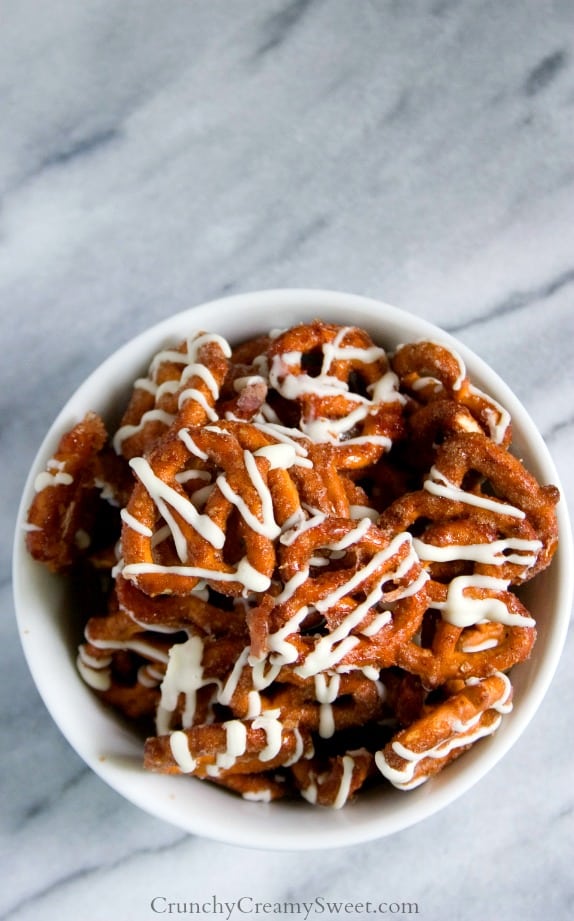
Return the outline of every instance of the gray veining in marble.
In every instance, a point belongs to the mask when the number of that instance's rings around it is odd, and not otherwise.
[[[314,854],[249,852],[188,836],[132,808],[87,770],[63,740],[40,702],[24,663],[13,615],[10,580],[11,533],[25,473],[48,424],[71,392],[102,359],[138,331],[176,310],[228,293],[282,286],[338,288],[381,298],[437,322],[480,353],[519,395],[546,438],[572,509],[574,434],[574,4],[569,0],[186,0],[41,0],[5,0],[0,6],[0,301],[3,355],[0,377],[4,541],[0,553],[0,670],[3,744],[0,917],[6,921],[143,921],[164,915],[167,901],[209,901],[338,900],[416,902],[425,920],[567,921],[574,907],[572,770],[574,694],[571,635],[558,673],[535,721],[502,763],[465,797],[423,824],[371,845]],[[263,917],[252,907],[232,917]]]

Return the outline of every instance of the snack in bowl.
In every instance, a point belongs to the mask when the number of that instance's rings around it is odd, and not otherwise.
[[[557,487],[540,483],[511,451],[512,429],[508,411],[470,380],[463,360],[452,346],[428,339],[385,348],[360,326],[317,319],[252,336],[234,347],[220,334],[198,329],[156,351],[146,375],[137,379],[120,424],[108,432],[99,414],[90,411],[64,435],[40,476],[27,519],[27,548],[34,559],[82,584],[87,617],[76,663],[83,680],[104,703],[144,729],[143,763],[150,772],[190,775],[257,801],[296,798],[337,809],[378,784],[406,790],[419,786],[499,727],[512,708],[512,669],[529,658],[536,638],[536,620],[521,598],[521,587],[547,569],[558,546]]]

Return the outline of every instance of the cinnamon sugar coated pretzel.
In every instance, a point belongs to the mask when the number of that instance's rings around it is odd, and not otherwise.
[[[556,487],[539,483],[510,451],[512,423],[506,410],[470,381],[462,359],[448,346],[430,341],[406,344],[389,353],[363,330],[316,320],[232,346],[220,336],[201,330],[161,349],[152,359],[147,375],[137,380],[119,428],[108,433],[102,420],[91,412],[66,434],[39,477],[26,524],[27,549],[36,560],[77,582],[85,620],[77,660],[78,672],[102,702],[142,726],[144,764],[150,771],[189,775],[258,802],[297,795],[309,803],[340,808],[361,790],[388,783],[403,791],[419,786],[484,737],[493,734],[512,707],[511,668],[528,657],[536,638],[536,621],[516,591],[550,564],[557,546]]]

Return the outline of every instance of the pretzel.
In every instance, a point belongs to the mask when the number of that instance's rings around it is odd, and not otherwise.
[[[491,508],[469,506],[466,495],[459,499],[457,491],[452,490],[448,495],[444,486],[438,495],[425,489],[415,490],[394,501],[379,517],[377,524],[383,532],[392,535],[406,531],[418,535],[412,540],[419,558],[432,578],[443,583],[460,574],[473,573],[495,577],[514,585],[531,579],[538,564],[539,555],[543,547],[536,530],[528,518],[506,513],[503,503],[497,503]],[[430,489],[434,489],[435,480],[429,480]],[[473,500],[474,494],[467,497]]]
[[[86,623],[76,662],[82,678],[102,703],[143,727],[144,768],[153,772],[187,774],[255,802],[297,796],[320,807],[341,808],[368,786],[390,783],[407,790],[427,780],[496,727],[511,707],[511,669],[530,655],[538,627],[515,590],[549,566],[557,546],[556,487],[541,485],[509,451],[511,427],[506,410],[472,384],[460,357],[447,346],[429,342],[402,345],[389,356],[364,330],[317,321],[261,335],[231,348],[222,337],[197,331],[173,347],[163,346],[135,386],[118,430],[109,438],[101,420],[92,413],[63,438],[39,485],[26,525],[28,549],[51,569],[68,571],[81,590]]]
[[[94,413],[90,413],[62,437],[53,456],[47,463],[46,468],[35,480],[35,497],[28,512],[26,531],[26,544],[31,555],[55,572],[66,571],[73,565],[85,543],[90,541],[90,533],[94,524],[97,511],[96,461],[107,440],[107,434],[103,421]]]
[[[139,590],[135,585],[120,574],[115,580],[115,591],[120,609],[126,612],[135,623],[146,629],[172,632],[185,631],[204,636],[239,637],[247,639],[247,629],[245,611],[237,606],[226,609],[211,603],[199,595],[189,594],[185,595],[165,594],[153,597]]]
[[[299,512],[299,499],[287,469],[274,464],[295,462],[295,452],[288,450],[285,462],[285,446],[267,436],[252,424],[234,422],[221,423],[199,429],[182,429],[165,438],[149,459],[139,458],[131,462],[139,479],[128,505],[122,535],[124,562],[123,575],[151,595],[167,591],[179,593],[192,590],[203,580],[224,594],[239,594],[245,589],[266,590],[276,563],[274,544],[282,523]],[[177,555],[173,564],[160,562],[154,551],[154,536],[161,512],[170,527]],[[192,484],[205,486],[204,473],[208,475],[207,483],[213,487],[201,512],[191,500],[180,478],[190,473]],[[230,518],[234,518],[237,532],[245,545],[245,555],[237,561],[226,560],[226,533],[231,533]],[[166,574],[170,580],[166,589]]]
[[[511,439],[511,422],[509,414],[498,402],[475,386],[469,379],[465,365],[461,357],[455,350],[440,343],[425,341],[405,344],[397,348],[390,359],[392,369],[398,375],[400,387],[416,403],[427,404],[445,396],[459,407],[466,407],[483,432],[496,442],[507,446]]]
[[[229,368],[230,347],[220,336],[199,332],[192,335],[173,349],[164,349],[155,355],[149,367],[147,376],[137,380],[129,403],[114,438],[114,448],[128,459],[146,453],[154,443],[177,420],[178,425],[200,425],[215,417],[213,408]]]
[[[267,711],[252,720],[233,719],[221,723],[207,724],[173,732],[167,736],[150,737],[146,741],[144,751],[144,765],[147,769],[164,773],[185,773],[204,778],[211,777],[222,779],[235,774],[254,774],[279,768],[308,755],[313,751],[310,735],[303,729],[283,724],[278,718],[276,711]]]
[[[500,723],[502,714],[508,713],[512,708],[512,687],[504,674],[498,673],[482,680],[470,679],[462,689],[442,702],[428,706],[424,715],[409,726],[395,734],[389,743],[375,755],[376,764],[383,776],[399,789],[409,790],[419,786],[461,754],[479,739],[495,732]]]
[[[376,461],[403,432],[402,402],[384,350],[374,344],[366,332],[355,327],[342,327],[318,321],[289,329],[273,341],[268,350],[270,383],[283,399],[297,404],[300,412],[299,426],[313,441],[336,444],[340,467],[355,469]]]
[[[502,515],[510,515],[520,521],[525,518],[533,527],[536,537],[541,544],[535,563],[528,568],[529,579],[547,567],[556,549],[558,534],[555,506],[560,494],[555,486],[543,486],[526,470],[521,461],[504,448],[483,435],[475,433],[453,435],[439,448],[434,465],[425,484],[427,490],[447,498],[454,497],[479,508],[488,508]],[[483,490],[481,483],[465,492],[464,483],[471,473],[479,474],[495,492],[494,496]]]
[[[131,718],[154,717],[159,702],[160,688],[172,640],[169,635],[147,630],[135,622],[119,606],[116,595],[112,593],[109,599],[107,613],[90,617],[84,629],[84,641],[79,645],[77,661],[78,669],[84,680],[102,700]]]
[[[528,658],[536,638],[535,622],[515,594],[506,590],[504,583],[484,577],[479,581],[458,577],[446,586],[435,582],[427,584],[428,608],[420,623],[421,637],[414,636],[398,648],[396,664],[407,671],[418,676],[427,689],[436,688],[453,679],[471,676],[484,678],[496,671],[504,671]],[[439,617],[427,617],[435,611],[441,613]]]
[[[355,668],[346,673],[331,672],[304,678],[290,665],[269,668],[249,656],[250,649],[241,638],[205,636],[190,634],[187,641],[171,647],[162,686],[161,725],[175,728],[180,720],[184,729],[201,721],[197,711],[197,694],[202,688],[209,687],[211,704],[240,719],[247,719],[267,710],[275,711],[288,722],[297,713],[297,724],[318,733],[323,738],[328,738],[336,732],[379,718],[383,714],[384,693],[375,673],[372,677]]]
[[[359,749],[325,759],[302,760],[293,765],[291,771],[295,784],[303,798],[314,805],[320,805],[340,809],[358,792],[372,774],[374,765],[373,755],[365,749]]]
[[[419,677],[394,665],[381,671],[380,680],[384,690],[385,716],[381,725],[385,725],[384,720],[389,719],[393,725],[408,726],[421,716],[428,694]]]
[[[409,406],[406,422],[409,434],[405,440],[404,455],[409,466],[422,471],[428,470],[434,462],[438,445],[451,435],[459,433],[477,432],[484,434],[484,430],[467,407],[454,400],[446,398],[437,398],[426,404]]]

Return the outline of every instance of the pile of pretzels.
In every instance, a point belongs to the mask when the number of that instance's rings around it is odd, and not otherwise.
[[[511,451],[511,421],[506,409],[470,381],[462,358],[447,344],[427,341],[408,343],[388,352],[363,329],[316,320],[259,336],[233,347],[220,335],[200,330],[156,352],[145,376],[137,380],[118,428],[109,432],[100,416],[90,412],[66,433],[38,479],[26,526],[27,549],[36,560],[73,581],[84,635],[76,657],[80,674],[102,701],[142,729],[144,766],[151,771],[191,775],[259,802],[298,795],[311,804],[341,808],[361,790],[386,783],[404,791],[419,786],[482,738],[492,734],[512,708],[511,668],[528,657],[536,638],[536,620],[520,599],[520,586],[549,566],[557,546],[556,487],[540,484]]]

